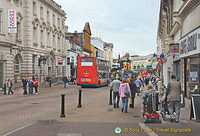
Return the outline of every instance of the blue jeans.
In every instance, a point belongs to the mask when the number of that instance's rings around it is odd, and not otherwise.
[[[113,92],[113,102],[115,106],[116,102],[116,96],[117,98],[117,106],[119,106],[119,101],[120,99],[119,92]]]
[[[123,109],[125,105],[125,112],[127,112],[128,104],[129,97],[122,97],[122,107]]]
[[[45,87],[48,87],[49,83],[49,82],[46,81]]]
[[[67,82],[64,82],[64,88],[66,88],[66,86]]]
[[[33,94],[33,87],[29,87],[29,94]]]
[[[27,86],[22,88],[24,89],[23,95],[24,93],[24,95],[27,94]]]

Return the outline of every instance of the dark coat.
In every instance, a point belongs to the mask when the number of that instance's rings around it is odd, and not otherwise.
[[[68,80],[66,76],[63,77],[63,82],[68,82]]]
[[[137,92],[137,88],[135,83],[134,82],[130,82],[129,84],[132,96],[133,97],[135,97],[135,93]]]
[[[176,81],[172,81],[168,83],[166,95],[168,101],[180,101],[181,100],[180,96],[181,92],[181,83],[180,83]]]

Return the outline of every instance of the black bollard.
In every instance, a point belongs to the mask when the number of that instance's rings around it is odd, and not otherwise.
[[[76,107],[81,108],[82,107],[81,102],[81,94],[82,90],[79,90],[79,99],[78,106]]]
[[[110,100],[109,105],[112,105],[112,89],[110,89]]]
[[[60,117],[63,118],[61,117],[65,117],[65,94],[61,94],[61,113]]]

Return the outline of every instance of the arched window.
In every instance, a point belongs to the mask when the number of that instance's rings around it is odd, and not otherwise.
[[[15,55],[14,62],[14,73],[19,73],[19,58],[16,56]]]
[[[137,69],[140,69],[140,65],[138,63]]]

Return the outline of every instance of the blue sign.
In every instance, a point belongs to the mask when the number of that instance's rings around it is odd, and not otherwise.
[[[162,54],[161,53],[160,58],[164,58],[164,54]]]

